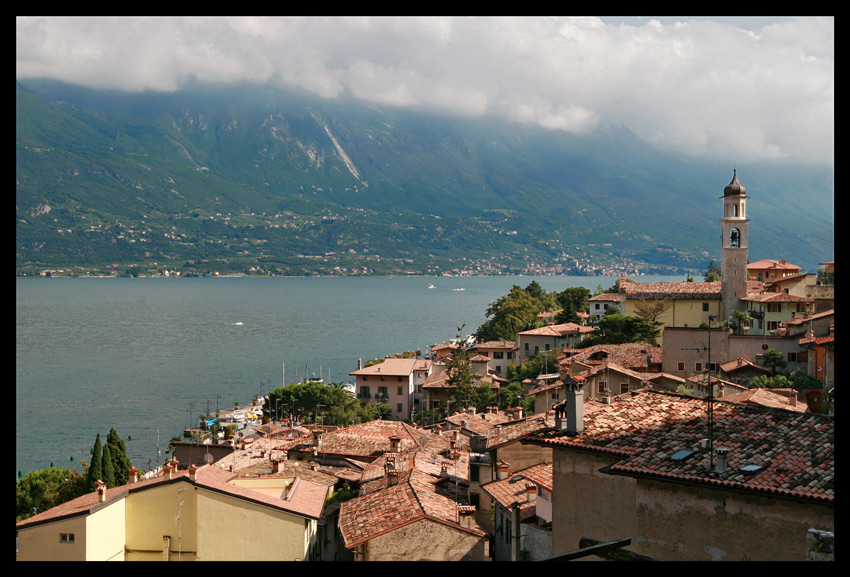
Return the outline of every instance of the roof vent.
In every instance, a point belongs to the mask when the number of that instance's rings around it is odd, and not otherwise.
[[[715,450],[717,458],[716,465],[714,472],[723,474],[727,472],[728,457],[729,449],[725,448],[719,448]]]

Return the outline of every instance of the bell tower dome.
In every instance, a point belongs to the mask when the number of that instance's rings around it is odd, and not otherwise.
[[[747,229],[749,220],[746,216],[746,188],[739,183],[735,169],[732,181],[724,188],[723,203],[723,217],[721,221],[722,234],[721,255],[721,289],[723,313],[723,319],[730,321],[735,311],[744,309],[740,299],[746,296],[747,280]]]

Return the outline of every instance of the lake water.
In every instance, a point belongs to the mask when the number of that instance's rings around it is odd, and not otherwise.
[[[534,279],[549,292],[577,286],[611,288],[616,277],[433,277],[110,279],[16,279],[16,475],[52,465],[80,469],[79,460],[87,460],[98,431],[104,441],[111,426],[126,440],[131,461],[142,470],[159,463],[170,438],[179,434],[202,413],[247,402],[283,384],[297,381],[306,374],[346,383],[359,362],[419,348],[426,355],[431,346],[453,339],[464,324],[463,334],[473,333],[485,320],[488,306],[516,285],[524,288]],[[640,282],[683,281],[683,276],[638,276]]]

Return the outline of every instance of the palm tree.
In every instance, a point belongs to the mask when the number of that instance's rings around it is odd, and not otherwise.
[[[743,330],[744,326],[748,324],[752,319],[752,317],[748,311],[735,311],[733,316],[738,322],[738,333],[739,335],[743,334]]]

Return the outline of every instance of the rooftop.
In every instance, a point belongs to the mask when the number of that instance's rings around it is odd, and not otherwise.
[[[614,455],[622,459],[605,470],[612,474],[647,477],[814,502],[827,505],[834,505],[834,423],[831,417],[717,401],[713,403],[713,446],[728,449],[726,471],[718,472],[710,467],[710,454],[701,446],[708,435],[708,402],[702,399],[643,390],[616,397],[610,406],[591,412],[585,411],[583,432],[571,436],[560,431],[544,432],[523,441],[534,444]],[[676,453],[687,455],[683,460],[670,458]]]

